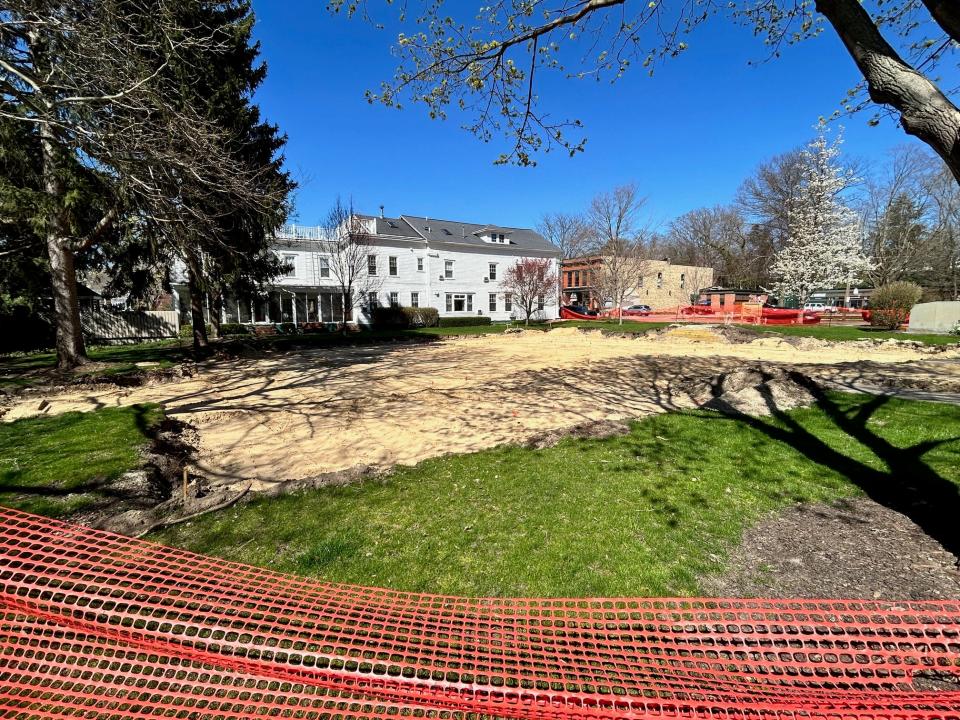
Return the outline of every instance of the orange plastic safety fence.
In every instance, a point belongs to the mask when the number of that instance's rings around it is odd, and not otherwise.
[[[605,718],[871,718],[960,719],[960,602],[700,599],[465,599],[323,583],[268,571],[0,508],[0,718],[398,718],[402,717]]]

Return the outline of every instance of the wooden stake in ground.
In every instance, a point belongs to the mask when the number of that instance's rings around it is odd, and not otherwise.
[[[183,469],[182,494],[182,498],[185,503],[188,498],[188,468],[185,466]]]

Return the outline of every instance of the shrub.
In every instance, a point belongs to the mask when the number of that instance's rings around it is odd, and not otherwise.
[[[299,330],[297,324],[288,322],[280,323],[276,325],[277,332],[280,334],[287,335],[298,334]]]
[[[882,286],[875,291],[870,298],[871,324],[878,327],[890,329],[895,329],[907,321],[911,309],[920,299],[922,295],[922,288],[915,283],[904,281],[895,281]]]
[[[11,304],[0,308],[0,327],[4,328],[0,336],[0,353],[31,351],[52,348],[55,343],[55,328],[53,324],[45,314],[25,304]]]
[[[403,329],[409,327],[409,322],[408,318],[400,306],[387,305],[388,306],[375,306],[369,310],[371,325],[374,329],[383,330]]]
[[[420,308],[393,306],[379,306],[372,309],[371,325],[377,330],[389,330],[436,326],[439,319],[439,312],[434,308]]]
[[[443,317],[439,318],[439,327],[464,327],[471,326],[490,325],[492,321],[489,316],[476,316],[474,317]]]
[[[180,328],[180,338],[192,338],[193,333],[193,329],[192,324],[183,324]],[[205,325],[208,338],[212,336],[212,326],[208,323]]]
[[[959,336],[960,336],[960,322],[957,322],[953,327],[952,329],[948,331],[950,335]]]
[[[434,327],[438,326],[439,320],[439,311],[435,308],[430,307],[420,308],[405,307],[401,309],[407,317],[408,327]]]
[[[249,328],[245,325],[238,323],[225,323],[221,325],[220,332],[222,336],[241,335],[246,335],[250,334]]]

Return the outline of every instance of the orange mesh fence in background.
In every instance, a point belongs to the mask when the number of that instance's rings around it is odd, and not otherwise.
[[[0,718],[396,718],[400,717],[607,718],[903,718],[960,719],[960,602],[700,599],[463,599],[330,584],[284,575],[0,508]]]

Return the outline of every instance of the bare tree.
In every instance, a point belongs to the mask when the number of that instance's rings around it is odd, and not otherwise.
[[[591,231],[593,243],[600,254],[606,252],[605,245],[622,240],[632,242],[639,239],[646,229],[642,223],[641,212],[646,203],[646,198],[640,195],[636,183],[629,183],[617,187],[609,192],[601,193],[594,197],[587,212],[587,221]]]
[[[750,221],[767,229],[774,242],[777,250],[781,246],[789,230],[789,217],[800,196],[803,179],[802,147],[777,155],[759,165],[751,176],[745,179],[738,190],[736,204]]]
[[[275,207],[280,189],[263,184],[264,170],[239,162],[228,150],[232,139],[228,132],[182,101],[177,87],[187,73],[201,55],[215,56],[225,48],[221,34],[229,30],[180,23],[181,7],[172,0],[83,0],[65,5],[34,0],[10,0],[0,12],[0,116],[30,125],[40,136],[44,199],[40,221],[46,240],[57,325],[58,366],[68,368],[86,361],[76,287],[76,258],[102,241],[121,218],[132,218],[124,227],[134,227],[146,237],[178,248],[189,263],[198,244],[223,242],[217,222],[219,213],[241,206]],[[98,221],[80,227],[71,221],[69,168],[82,165],[95,170],[108,186],[109,205]]]
[[[671,261],[692,266],[707,266],[715,269],[715,276],[719,284],[735,287],[757,286],[763,268],[761,256],[765,248],[756,245],[764,236],[751,232],[739,208],[718,206],[713,208],[702,208],[687,213],[670,223],[668,238]]]
[[[543,93],[537,82],[546,73],[557,73],[570,78],[619,78],[633,65],[652,70],[658,62],[687,52],[687,35],[704,22],[712,22],[725,11],[734,21],[752,26],[754,34],[763,38],[772,55],[778,55],[783,46],[821,33],[825,18],[845,46],[862,75],[871,101],[896,111],[902,128],[933,148],[960,181],[960,111],[931,78],[933,68],[960,43],[960,16],[954,0],[739,0],[728,3],[693,0],[670,2],[630,2],[626,0],[591,0],[518,3],[513,0],[490,0],[468,22],[447,13],[445,0],[430,0],[415,14],[416,32],[401,35],[396,49],[401,61],[393,79],[369,98],[397,107],[406,97],[426,105],[432,117],[445,117],[449,105],[472,115],[467,127],[486,141],[497,132],[507,135],[513,147],[501,155],[500,162],[533,163],[536,152],[558,146],[572,153],[584,150],[579,119],[560,119],[543,107]],[[332,9],[368,12],[365,0],[332,0]],[[880,34],[881,26],[902,44],[903,56]],[[567,46],[581,42],[581,53]]]
[[[562,259],[566,259],[578,257],[592,250],[590,227],[585,218],[579,214],[556,212],[544,214],[536,228],[539,233],[560,250]]]
[[[941,163],[915,147],[900,147],[893,151],[891,161],[880,176],[867,181],[865,198],[863,204],[863,223],[865,227],[866,243],[865,249],[873,263],[869,276],[875,287],[897,280],[915,279],[922,273],[930,255],[931,223],[927,220],[933,205],[926,180],[939,169]]]
[[[383,268],[379,267],[377,256],[369,242],[370,234],[364,219],[356,214],[351,204],[344,205],[338,197],[327,216],[323,229],[325,237],[320,243],[321,252],[327,253],[331,276],[336,280],[341,299],[343,329],[346,330],[346,323],[353,319],[352,314],[354,308],[368,303],[369,293],[378,293],[383,283]]]
[[[647,199],[639,195],[637,185],[631,183],[616,187],[611,191],[597,195],[592,201],[588,211],[588,220],[601,261],[591,271],[592,288],[602,301],[611,301],[617,309],[621,309],[626,299],[638,292],[649,266],[644,240],[645,229],[640,215]]]
[[[933,214],[935,219],[928,261],[929,273],[926,277],[927,283],[938,288],[938,294],[942,299],[960,300],[960,187],[952,179],[952,175],[945,166],[941,166],[937,171],[927,177],[925,184],[934,209]]]
[[[601,301],[610,301],[617,310],[619,324],[623,323],[622,309],[629,299],[637,294],[642,286],[644,277],[649,273],[650,265],[643,242],[621,239],[612,239],[605,243],[600,262],[592,269],[591,280],[594,292],[600,297]]]
[[[530,318],[547,304],[552,305],[557,296],[558,278],[551,261],[546,258],[521,258],[514,265],[507,269],[500,287],[504,295],[509,295],[512,303],[520,308],[524,315],[525,325],[529,325]]]

